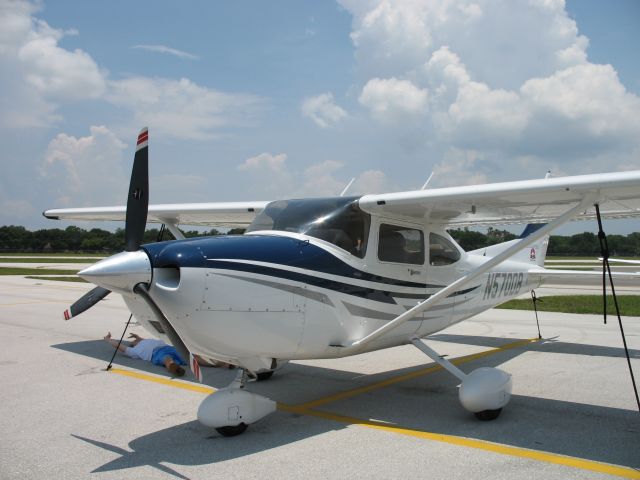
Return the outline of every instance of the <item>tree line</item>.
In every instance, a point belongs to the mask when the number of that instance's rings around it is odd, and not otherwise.
[[[74,226],[70,226],[64,229],[55,228],[31,231],[21,226],[2,226],[0,230],[0,251],[11,252],[58,253],[68,252],[91,253],[114,253],[124,250],[125,229],[119,228],[114,232],[96,228],[87,230]],[[160,229],[152,228],[145,231],[143,243],[151,243],[159,240]],[[216,229],[212,229],[205,232],[201,232],[193,230],[181,232],[187,237],[219,235],[223,234]],[[175,238],[166,229],[163,233],[162,240],[171,240]],[[244,229],[232,229],[228,233],[243,233]]]
[[[587,256],[596,257],[601,256],[600,243],[597,235],[589,231],[567,236],[551,235],[548,248],[547,255],[564,256]],[[517,238],[517,236],[507,231],[490,228],[486,234],[466,229],[457,229],[448,231],[465,251],[478,249],[488,246]],[[611,256],[640,256],[640,232],[636,232],[626,235],[607,235],[607,242]]]
[[[21,226],[2,226],[0,230],[0,252],[64,253],[71,252],[107,254],[122,251],[124,247],[124,230],[120,228],[113,232],[97,228],[86,230],[76,226],[70,226],[64,229],[55,228],[31,231]],[[600,256],[600,248],[598,236],[589,232],[567,236],[551,235],[547,255],[580,256]],[[505,230],[489,228],[486,233],[465,229],[454,229],[449,232],[464,250],[470,251],[517,238],[517,236]],[[607,235],[610,254],[616,256],[640,256],[640,232],[635,232],[628,235]],[[205,232],[200,232],[195,230],[183,231],[184,235],[189,238],[199,236],[223,235],[226,234],[216,229],[211,229]],[[152,228],[145,232],[143,244],[158,241],[160,229]],[[163,240],[174,239],[167,229],[163,235]],[[232,229],[227,234],[243,233],[244,229]]]

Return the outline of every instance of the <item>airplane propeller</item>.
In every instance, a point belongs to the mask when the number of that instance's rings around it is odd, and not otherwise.
[[[144,127],[140,132],[138,136],[136,152],[134,158],[127,202],[125,228],[125,252],[136,252],[142,243],[145,230],[148,212],[148,128]],[[63,314],[66,321],[89,309],[109,294],[112,290],[97,286],[72,304]]]

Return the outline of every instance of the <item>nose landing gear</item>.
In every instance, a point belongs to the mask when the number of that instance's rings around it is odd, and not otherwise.
[[[204,425],[215,428],[220,434],[226,437],[236,436],[244,432],[250,425],[276,410],[276,402],[266,397],[244,390],[244,386],[248,380],[249,374],[245,369],[240,368],[234,381],[227,387],[210,394],[200,405],[197,415],[199,421]]]

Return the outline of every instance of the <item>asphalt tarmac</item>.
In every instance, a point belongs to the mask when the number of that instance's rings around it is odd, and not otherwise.
[[[640,420],[616,319],[604,325],[599,316],[539,313],[543,338],[538,342],[534,313],[494,309],[450,328],[426,340],[430,346],[450,359],[460,359],[460,368],[467,372],[483,366],[495,366],[513,374],[513,398],[496,421],[480,422],[462,408],[457,399],[457,379],[442,371],[412,345],[342,359],[288,363],[268,381],[249,384],[247,388],[280,402],[278,411],[256,423],[239,437],[225,438],[196,422],[196,410],[207,393],[230,383],[236,373],[226,369],[205,368],[205,386],[197,384],[190,375],[173,380],[163,368],[118,355],[111,371],[104,370],[114,350],[100,339],[109,331],[119,337],[129,316],[120,296],[113,294],[81,316],[65,323],[61,312],[92,286],[86,284],[31,280],[8,276],[0,277],[0,406],[0,479],[81,478],[182,479],[217,478],[318,478],[543,479],[640,478]],[[640,378],[640,317],[624,317],[624,325],[636,375]],[[135,324],[130,331],[148,335]]]

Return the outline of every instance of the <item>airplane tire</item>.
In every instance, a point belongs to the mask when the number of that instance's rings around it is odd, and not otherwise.
[[[225,437],[231,437],[239,435],[243,433],[248,427],[248,425],[244,423],[241,423],[235,426],[225,426],[216,428],[216,431],[221,435]]]
[[[500,415],[502,408],[498,408],[500,409],[490,410],[483,410],[485,411],[475,412],[475,417],[482,421],[488,421],[495,420]]]
[[[256,374],[257,376],[257,381],[264,381],[270,379],[273,375],[275,371],[273,370],[270,371],[260,372]]]

